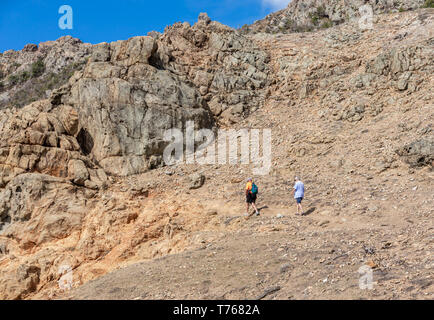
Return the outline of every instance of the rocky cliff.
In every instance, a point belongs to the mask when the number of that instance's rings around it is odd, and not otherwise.
[[[404,2],[408,11],[390,13],[387,0],[373,3],[377,19],[372,29],[360,30],[357,21],[341,17],[356,12],[357,0],[344,7],[340,1],[293,1],[285,11],[303,27],[312,8],[324,7],[325,14],[339,25],[314,32],[266,34],[277,25],[269,17],[241,32],[200,15],[196,24],[180,23],[167,27],[163,34],[155,33],[114,42],[91,45],[69,37],[1,54],[0,167],[0,298],[8,299],[65,297],[65,288],[59,285],[66,269],[73,274],[73,288],[107,274],[101,281],[91,282],[76,293],[76,297],[136,298],[124,293],[144,291],[143,287],[120,288],[130,282],[108,272],[147,259],[147,283],[156,290],[138,298],[255,297],[262,286],[278,283],[289,296],[324,298],[324,292],[340,297],[359,297],[349,279],[360,261],[371,262],[383,275],[393,269],[393,278],[385,277],[377,294],[387,298],[394,291],[402,297],[432,297],[432,287],[424,280],[433,275],[429,257],[433,201],[431,192],[434,145],[432,126],[433,46],[434,15],[432,9],[417,9],[421,1]],[[197,128],[272,128],[272,169],[268,175],[256,177],[261,190],[262,216],[247,222],[240,215],[244,210],[242,191],[244,178],[252,173],[250,165],[165,165],[161,159],[165,147],[164,130],[174,128],[185,129],[187,121],[194,121]],[[183,266],[190,257],[201,259],[201,273],[192,264],[185,291],[172,282],[171,294],[162,294],[153,269],[161,270],[158,257],[187,251],[166,266]],[[263,261],[270,243],[278,243],[277,237],[295,241],[291,251],[285,242],[271,250],[280,256],[270,255],[258,280],[216,263],[219,280],[215,283],[198,275],[211,273],[213,261],[243,260],[238,265],[250,265],[250,261]],[[302,176],[308,189],[309,216],[296,220],[289,209],[288,184],[296,173]],[[327,269],[336,280],[350,281],[343,288],[331,284],[329,290],[314,284]],[[297,281],[284,276],[275,278],[272,268],[283,260]],[[257,241],[253,234],[262,238],[259,251],[241,243]],[[306,262],[316,267],[309,276],[303,275]],[[241,276],[245,290],[229,280]],[[225,255],[219,248],[231,248],[238,256]],[[322,262],[332,265],[338,262],[344,266],[330,270]],[[196,291],[195,282],[207,283],[205,289]],[[308,249],[304,238],[315,239]],[[411,275],[405,275],[406,265],[412,266]],[[96,294],[93,284],[106,290]],[[358,252],[363,246],[375,249]],[[143,269],[133,266],[132,274]],[[416,293],[408,288],[417,286]]]

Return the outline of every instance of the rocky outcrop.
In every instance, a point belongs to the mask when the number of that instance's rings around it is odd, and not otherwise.
[[[107,173],[124,176],[143,172],[162,164],[162,153],[168,142],[163,140],[165,130],[172,128],[184,128],[186,121],[194,121],[197,128],[212,128],[216,120],[224,122],[235,122],[261,106],[268,74],[267,55],[252,44],[253,43],[230,28],[209,20],[202,14],[198,22],[192,27],[185,23],[168,27],[163,35],[156,39],[149,36],[135,37],[128,40],[100,44],[96,46],[88,64],[82,72],[77,72],[71,79],[68,85],[53,92],[51,99],[53,105],[62,104],[70,106],[78,111],[80,126],[78,140],[84,152],[103,168]]]
[[[14,178],[24,173],[35,172],[61,178],[69,179],[77,184],[83,185],[87,183],[94,188],[103,187],[107,181],[106,174],[85,155],[76,137],[78,128],[78,112],[69,106],[59,106],[53,110],[48,100],[42,100],[31,104],[17,111],[9,110],[1,112],[0,133],[2,137],[0,144],[0,187],[4,187]]]
[[[238,121],[244,116],[256,110],[262,106],[266,93],[264,89],[270,82],[268,77],[270,70],[268,65],[269,59],[268,55],[254,43],[234,30],[215,21],[212,21],[203,13],[198,22],[192,27],[187,23],[179,23],[167,28],[164,34],[160,39],[157,52],[156,60],[161,67],[174,73],[194,84],[198,89],[214,116],[219,117],[221,122],[230,124]]]
[[[327,28],[354,19],[361,19],[359,8],[365,5],[370,5],[374,15],[393,12],[412,10],[422,7],[425,1],[421,0],[350,0],[294,0],[289,3],[287,8],[272,14],[263,19],[258,21],[251,25],[246,25],[240,30],[244,33],[255,33],[259,32],[270,33],[284,33],[305,31],[309,31],[320,28]]]
[[[71,37],[65,37],[53,42],[48,42],[38,45],[29,45],[20,52],[8,51],[1,55],[2,71],[6,79],[5,103],[14,104],[9,98],[19,90],[29,92],[26,77],[23,84],[10,82],[14,75],[37,66],[42,74],[34,77],[44,79],[45,74],[63,73],[63,69],[70,64],[90,58],[84,69],[75,73],[64,86],[44,92],[43,96],[49,93],[53,110],[60,106],[74,110],[78,116],[73,129],[68,135],[73,137],[72,146],[65,146],[68,142],[62,136],[62,146],[82,153],[110,174],[123,176],[139,173],[162,165],[162,154],[167,142],[163,138],[165,130],[172,128],[183,128],[185,123],[190,120],[199,128],[211,128],[218,122],[233,124],[260,107],[265,97],[265,89],[268,79],[268,55],[249,40],[230,28],[213,21],[205,14],[201,14],[195,26],[179,23],[167,28],[164,35],[135,37],[128,40],[91,46]],[[53,133],[47,138],[43,128],[39,128],[40,135],[27,129],[28,140],[19,143],[54,147],[57,138]],[[78,161],[68,166],[71,172],[77,172]],[[64,176],[67,170],[66,166],[55,176]],[[85,173],[84,176],[74,180],[83,186]],[[30,162],[31,168],[13,167],[31,171],[34,163]],[[34,86],[32,75],[28,86]],[[19,64],[20,68],[12,68]]]
[[[430,41],[419,44],[416,46],[402,47],[387,49],[366,65],[366,75],[371,75],[374,80],[377,76],[383,79],[393,80],[393,86],[399,91],[404,91],[408,89],[411,92],[415,92],[423,80],[425,74],[432,74],[434,71],[434,67],[432,63],[434,59],[434,54],[430,45]]]
[[[150,37],[136,37],[129,40],[99,45],[86,68],[71,79],[65,94],[61,94],[61,103],[71,106],[79,112],[79,128],[78,141],[83,146],[82,151],[102,166],[106,172],[115,175],[129,175],[149,170],[151,156],[160,156],[159,164],[166,143],[163,139],[164,131],[173,127],[181,129],[186,121],[191,120],[201,127],[208,128],[212,126],[212,117],[199,93],[195,88],[166,70],[161,70],[149,64],[150,57],[158,49],[154,39]],[[56,90],[51,101],[57,105]]]

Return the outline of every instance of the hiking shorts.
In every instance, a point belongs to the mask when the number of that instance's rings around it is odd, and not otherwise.
[[[297,204],[301,204],[301,203],[303,199],[303,197],[298,197],[300,198],[296,198],[296,200]]]
[[[256,195],[251,193],[248,193],[246,196],[246,203],[255,203],[256,199]]]

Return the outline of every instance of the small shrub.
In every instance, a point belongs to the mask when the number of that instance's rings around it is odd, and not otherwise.
[[[41,58],[39,60],[33,63],[32,62],[31,69],[31,74],[32,78],[35,78],[40,76],[44,73],[45,69],[45,65]]]
[[[287,20],[285,23],[285,28],[290,29],[295,25],[294,21],[292,20]]]
[[[22,83],[26,81],[30,78],[30,73],[26,71],[21,72],[18,76],[19,78],[19,83]]]
[[[16,75],[10,75],[8,79],[8,83],[13,86],[19,83],[19,77]]]
[[[322,29],[326,29],[332,27],[333,25],[332,21],[330,19],[326,19],[322,22],[321,27]]]
[[[313,25],[317,26],[319,19],[319,17],[317,13],[309,13],[309,16]]]
[[[10,100],[4,103],[0,102],[0,109],[5,106],[14,106],[21,107],[38,100],[45,98],[47,90],[52,90],[60,87],[66,83],[76,70],[82,70],[88,59],[84,59],[82,60],[71,64],[63,68],[57,73],[49,72],[51,73],[45,73],[40,76],[35,78],[30,76],[32,73],[28,71],[26,73],[22,72],[17,75],[11,75],[9,78],[9,87],[17,84],[24,79],[28,79],[30,83],[24,88],[18,89],[13,95]]]
[[[23,71],[19,73],[14,75],[9,76],[8,81],[9,85],[12,86],[20,84],[30,79],[30,73],[27,71]]]
[[[309,16],[313,25],[316,26],[318,26],[320,21],[325,18],[329,21],[328,17],[329,18],[325,11],[325,9],[323,6],[319,6],[315,9],[317,10],[313,13],[309,13]]]
[[[316,11],[318,16],[320,17],[324,17],[327,16],[325,12],[325,8],[323,6],[319,6],[318,8],[317,6],[317,11]]]
[[[434,8],[434,0],[426,0],[423,6],[423,8]]]

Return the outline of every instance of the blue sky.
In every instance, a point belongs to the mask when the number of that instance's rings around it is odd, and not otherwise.
[[[210,18],[235,28],[254,22],[272,12],[285,7],[290,0],[180,0],[176,1],[156,0],[119,0],[115,1],[89,0],[0,0],[0,53],[9,49],[20,50],[28,43],[38,43],[49,40],[54,40],[65,35],[69,35],[79,38],[84,42],[96,43],[126,39],[138,35],[146,35],[148,31],[154,30],[162,32],[166,26],[179,21],[187,21],[193,24],[200,12],[207,12]],[[61,5],[69,5],[73,11],[73,29],[60,30],[58,22],[62,15],[58,13]]]

